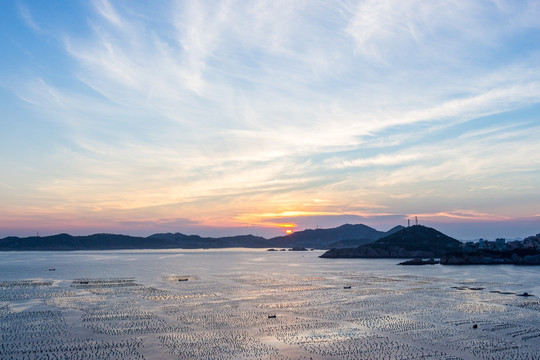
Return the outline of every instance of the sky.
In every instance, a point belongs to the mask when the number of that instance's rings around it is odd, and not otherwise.
[[[536,0],[421,1],[384,0],[122,1],[51,1],[6,0],[0,6],[0,237],[66,233],[81,235],[105,232],[139,235],[167,232],[216,236],[249,233],[267,237],[281,235],[288,229],[326,228],[358,222],[384,231],[413,219],[462,240],[499,237],[514,238],[540,234],[540,3]]]

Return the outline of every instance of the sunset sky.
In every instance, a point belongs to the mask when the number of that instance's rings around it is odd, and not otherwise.
[[[422,1],[385,0],[363,1],[190,1],[7,1],[2,1],[0,15],[0,236],[68,233],[80,235],[102,232],[147,235],[163,231],[214,236],[250,233],[268,237],[309,228],[338,226],[345,223],[362,223],[383,231],[407,223],[407,219],[417,215],[420,222],[459,239],[522,237],[540,233],[540,2],[536,0]]]

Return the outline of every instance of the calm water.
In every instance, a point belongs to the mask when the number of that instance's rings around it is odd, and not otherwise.
[[[313,274],[318,273],[353,272],[383,275],[410,275],[436,277],[485,282],[503,282],[515,284],[516,290],[540,294],[540,266],[518,266],[498,265],[444,266],[439,265],[413,266],[396,266],[400,260],[390,259],[321,259],[317,257],[324,251],[294,252],[268,252],[263,250],[241,249],[225,249],[223,250],[134,250],[112,251],[37,252],[0,252],[0,280],[38,279],[65,280],[86,277],[134,277],[149,284],[159,282],[163,276],[168,274],[187,273],[210,275],[240,272],[254,272],[278,274],[283,273]],[[56,268],[54,272],[48,271],[49,268]]]
[[[519,297],[520,293],[540,294],[540,267],[496,266],[398,266],[396,259],[319,259],[320,251],[298,252],[269,252],[262,250],[229,249],[225,250],[154,250],[47,252],[0,252],[0,359],[258,359],[447,359],[540,359],[540,302],[537,296]]]

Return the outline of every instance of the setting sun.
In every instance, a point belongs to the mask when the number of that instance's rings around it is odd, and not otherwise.
[[[287,235],[291,234],[295,231],[294,230],[293,228],[297,227],[297,225],[292,223],[283,223],[281,224],[277,224],[278,227],[285,228],[284,230]]]

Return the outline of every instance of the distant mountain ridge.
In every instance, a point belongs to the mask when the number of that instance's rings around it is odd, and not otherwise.
[[[344,246],[356,246],[373,242],[383,237],[394,233],[402,229],[402,226],[397,226],[386,232],[379,231],[363,224],[346,224],[336,228],[324,229],[309,229],[296,232],[290,235],[276,237],[269,239],[252,235],[244,235],[214,238],[195,235],[187,235],[180,233],[159,233],[146,237],[142,237],[114,234],[97,234],[85,236],[74,236],[67,234],[61,234],[41,237],[37,236],[21,238],[17,237],[7,237],[0,240],[0,251],[45,250],[54,251],[77,250],[110,250],[133,249],[193,249],[239,247],[258,248],[268,248],[277,247],[281,248],[300,247],[327,249]]]
[[[323,258],[424,258],[439,257],[445,254],[459,249],[461,242],[446,235],[434,229],[420,225],[414,225],[392,233],[370,244],[366,244],[355,248],[350,248],[332,249],[320,256]]]
[[[336,228],[326,229],[309,229],[302,231],[296,232],[290,235],[277,237],[270,239],[270,241],[276,241],[282,244],[282,247],[299,246],[317,248],[330,248],[348,246],[344,244],[352,243],[358,246],[364,244],[370,243],[383,237],[391,234],[403,228],[402,226],[397,226],[386,232],[379,231],[368,226],[361,224],[352,225],[346,224]]]

